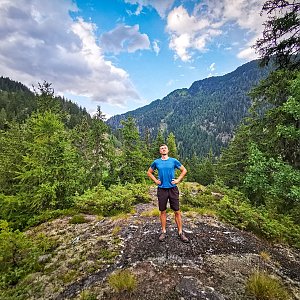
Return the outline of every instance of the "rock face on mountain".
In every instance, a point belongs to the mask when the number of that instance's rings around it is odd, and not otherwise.
[[[258,269],[267,271],[276,277],[281,278],[294,299],[300,299],[300,252],[294,249],[290,249],[279,245],[272,245],[247,232],[242,231],[220,222],[215,217],[203,216],[191,212],[183,213],[184,227],[186,234],[191,239],[189,244],[182,243],[177,236],[176,226],[173,220],[173,214],[168,214],[168,236],[166,241],[159,243],[160,224],[157,216],[151,216],[151,212],[156,206],[155,189],[151,190],[153,202],[145,204],[138,204],[132,214],[117,218],[107,218],[99,220],[94,216],[86,216],[87,223],[81,224],[70,224],[68,217],[40,225],[27,234],[43,231],[48,237],[56,239],[58,246],[50,257],[42,258],[47,260],[44,273],[36,273],[31,276],[31,292],[27,299],[164,299],[204,299],[217,300],[252,299],[245,291],[245,282],[254,271]],[[136,288],[130,292],[116,292],[109,286],[108,277],[117,270],[128,269],[137,279]],[[268,259],[264,258],[263,253],[268,253]]]
[[[241,66],[234,71],[225,75],[208,78],[194,82],[190,88],[179,89],[172,92],[161,100],[156,100],[148,105],[126,113],[112,117],[106,122],[114,129],[121,127],[121,121],[129,116],[133,117],[142,135],[148,132],[152,137],[156,137],[158,130],[164,130],[166,136],[171,132],[175,133],[179,152],[182,158],[195,154],[199,156],[205,156],[211,148],[215,154],[219,154],[221,147],[225,146],[233,136],[233,132],[236,127],[246,115],[250,104],[249,91],[254,86],[271,71],[267,68],[259,68],[258,61],[252,61]]]

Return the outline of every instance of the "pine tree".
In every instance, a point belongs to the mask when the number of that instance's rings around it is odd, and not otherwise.
[[[71,196],[78,192],[82,192],[82,184],[84,173],[78,153],[71,143],[71,140],[61,121],[59,116],[50,112],[44,112],[46,113],[33,115],[26,123],[28,130],[26,144],[26,153],[23,157],[23,161],[18,178],[20,181],[20,194],[32,209],[32,211],[39,212],[45,209],[55,209],[68,207],[71,203]]]
[[[163,144],[165,144],[165,140],[163,136],[163,133],[160,129],[157,134],[157,136],[152,146],[152,158],[155,159],[160,156],[159,147]]]
[[[274,60],[276,64],[279,68],[298,69],[300,63],[300,59],[299,55],[300,51],[300,37],[299,33],[300,29],[300,19],[299,15],[300,9],[300,3],[295,1],[277,0],[269,0],[264,3],[261,14],[265,13],[268,15],[268,19],[264,24],[263,38],[257,40],[256,44],[254,47],[260,55],[262,59],[262,65],[267,65],[270,61]]]
[[[98,184],[99,182],[103,180],[104,171],[107,164],[107,158],[106,156],[108,148],[108,127],[105,122],[105,116],[102,112],[100,106],[97,106],[97,111],[95,115],[92,120],[90,144],[92,149],[92,154],[93,154],[92,158],[91,175],[92,176],[91,180],[93,186]]]
[[[147,163],[146,158],[142,155],[141,141],[138,130],[136,126],[133,118],[130,117],[126,120],[122,121],[123,128],[121,129],[122,135],[123,146],[122,147],[121,166],[120,171],[120,178],[121,182],[142,182],[145,180],[145,176],[147,167]]]
[[[172,132],[168,135],[167,140],[167,144],[169,151],[169,156],[172,157],[176,158],[177,159],[179,158],[176,145],[175,136]]]

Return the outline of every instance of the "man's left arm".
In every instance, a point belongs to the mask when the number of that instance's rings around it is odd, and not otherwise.
[[[182,180],[186,174],[187,172],[186,168],[182,165],[181,165],[179,169],[181,172],[178,178],[177,179],[173,179],[172,182],[172,184],[177,184],[182,181]]]

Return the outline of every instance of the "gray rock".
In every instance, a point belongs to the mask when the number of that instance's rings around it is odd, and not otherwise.
[[[189,300],[201,300],[199,299],[208,300],[224,300],[224,297],[220,294],[215,291],[214,288],[205,286],[197,279],[193,277],[189,276],[187,277],[183,277],[180,281],[175,290],[179,294],[180,298],[180,299]]]

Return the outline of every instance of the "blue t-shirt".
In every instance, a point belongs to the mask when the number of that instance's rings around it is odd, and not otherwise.
[[[153,171],[158,170],[158,176],[161,183],[158,187],[163,188],[171,188],[176,186],[176,184],[172,184],[171,181],[176,178],[175,177],[175,168],[180,169],[181,165],[182,165],[177,159],[170,157],[166,160],[164,160],[160,158],[155,160],[150,166]]]

